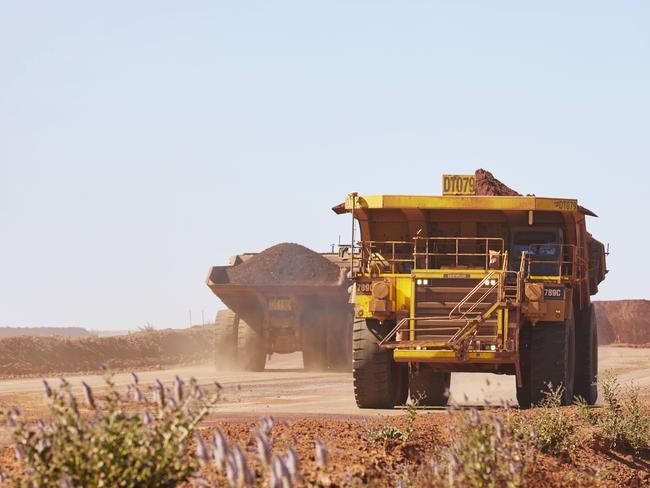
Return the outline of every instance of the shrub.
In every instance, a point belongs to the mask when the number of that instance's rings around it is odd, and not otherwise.
[[[197,425],[219,398],[218,392],[207,399],[194,379],[189,380],[189,389],[178,376],[171,390],[158,381],[150,389],[147,395],[141,390],[136,374],[124,397],[118,391],[108,373],[105,378],[108,391],[103,399],[96,398],[90,386],[83,383],[86,409],[84,413],[68,382],[62,378],[60,388],[54,389],[44,380],[45,394],[51,419],[31,424],[22,419],[17,408],[6,412],[4,416],[14,442],[17,457],[25,467],[25,478],[14,481],[17,486],[33,487],[104,486],[139,486],[148,487],[171,486],[188,479],[198,467],[198,462],[188,451],[187,445]]]
[[[623,388],[613,374],[607,373],[598,380],[601,387],[604,401],[603,407],[600,411],[592,412],[586,417],[597,429],[596,435],[607,442],[610,448],[619,448],[630,449],[636,452],[649,448],[650,442],[650,416],[639,399],[639,388],[633,384]]]
[[[553,388],[550,384],[538,409],[532,411],[530,417],[520,417],[514,422],[516,431],[522,439],[544,452],[555,455],[567,455],[577,447],[577,425],[571,415],[561,408],[561,401],[563,393],[563,386]]]
[[[380,427],[368,430],[363,436],[364,440],[371,442],[383,442],[388,440],[392,440],[403,441],[406,434],[397,428],[391,425],[385,425]]]
[[[421,484],[434,487],[517,487],[522,486],[529,459],[529,453],[527,447],[519,441],[513,431],[497,416],[492,412],[482,416],[477,410],[472,409],[467,413],[452,414],[457,419],[450,429],[451,445],[442,449],[437,457],[431,460],[429,469],[425,473]]]
[[[386,425],[373,429],[368,429],[363,438],[367,441],[374,442],[392,440],[404,442],[408,442],[411,438],[415,429],[414,425],[417,414],[417,403],[409,403],[407,407],[407,425],[404,431],[399,430],[398,428],[391,425]]]

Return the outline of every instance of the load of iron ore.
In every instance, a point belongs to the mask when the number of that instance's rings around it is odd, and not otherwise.
[[[475,172],[476,180],[476,195],[487,196],[520,196],[520,194],[507,186],[493,176],[490,172],[483,169],[479,169]]]
[[[241,264],[227,269],[228,277],[231,284],[248,285],[293,285],[303,283],[316,284],[337,283],[340,273],[340,267],[323,256],[301,245],[293,243],[282,243],[273,246],[252,257]]]

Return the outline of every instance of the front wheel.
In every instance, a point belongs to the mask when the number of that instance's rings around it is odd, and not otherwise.
[[[408,369],[394,362],[391,350],[380,348],[379,343],[390,330],[390,324],[381,325],[376,319],[363,319],[354,321],[353,336],[353,380],[356,403],[361,408],[391,408],[398,404],[405,403],[408,391]]]
[[[575,356],[575,329],[574,318],[572,317],[563,323],[539,323],[531,327],[528,363],[526,368],[522,368],[522,387],[518,393],[520,400],[520,407],[525,408],[541,404],[547,397],[549,388],[555,389],[562,386],[562,394],[560,399],[561,405],[572,405],[574,390]]]

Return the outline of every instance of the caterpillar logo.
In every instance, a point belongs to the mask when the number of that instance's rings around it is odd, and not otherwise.
[[[476,179],[475,175],[443,175],[443,195],[476,195]]]

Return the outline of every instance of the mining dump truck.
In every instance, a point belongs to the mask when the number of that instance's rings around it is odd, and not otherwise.
[[[516,375],[517,398],[522,409],[541,403],[549,384],[563,387],[562,404],[570,404],[577,395],[592,405],[596,401],[597,331],[591,299],[605,275],[605,248],[586,231],[586,216],[596,216],[573,199],[523,196],[476,196],[476,175],[444,175],[442,196],[362,195],[352,193],[333,211],[352,214],[352,242],[348,254],[354,286],[353,374],[356,403],[363,408],[386,408],[405,403],[409,395],[422,405],[443,406],[447,403],[451,372],[485,372]],[[360,231],[360,240],[355,242],[355,221]]]
[[[334,253],[316,253],[298,244],[282,243],[259,253],[240,254],[231,258],[229,266],[218,266],[210,268],[206,282],[209,288],[229,309],[219,311],[215,320],[215,364],[219,370],[232,369],[251,371],[262,371],[270,354],[302,351],[305,370],[351,370],[351,339],[354,310],[348,301],[350,284],[347,263]]]

